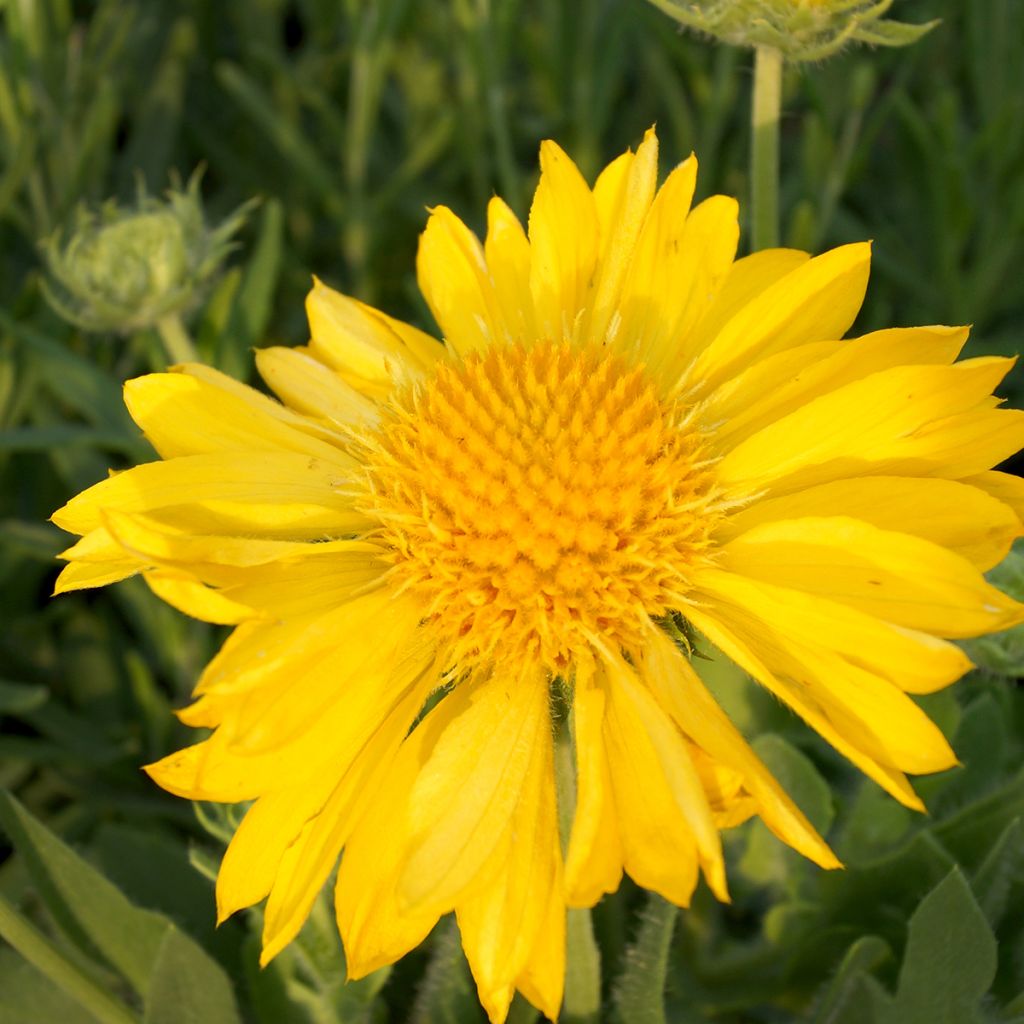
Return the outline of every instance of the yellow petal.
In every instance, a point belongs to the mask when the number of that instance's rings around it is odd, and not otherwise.
[[[609,766],[624,853],[624,868],[639,885],[652,889],[678,905],[688,906],[697,878],[698,863],[702,866],[710,885],[720,899],[728,899],[720,843],[707,800],[679,732],[636,679],[632,668],[611,655],[606,660],[603,682],[607,701],[604,728]]]
[[[215,452],[270,451],[293,452],[342,463],[349,461],[337,448],[315,438],[253,404],[207,382],[183,373],[157,373],[127,381],[124,390],[125,402],[133,418],[143,430],[147,438],[164,459]],[[255,393],[262,400],[269,401]]]
[[[538,330],[544,339],[556,342],[573,337],[578,315],[588,304],[600,243],[596,207],[593,195],[576,166],[557,144],[545,140],[540,151],[541,179],[535,194],[529,217],[529,234],[532,256],[530,283]]]
[[[657,700],[671,715],[682,731],[713,758],[730,767],[741,777],[744,788],[755,798],[758,812],[768,826],[780,839],[824,868],[837,868],[840,864],[832,852],[763,764],[714,699],[688,661],[661,630],[653,630],[641,664],[643,677]]]
[[[144,579],[155,595],[179,611],[202,621],[223,625],[234,625],[256,615],[251,607],[238,603],[184,574],[166,570],[143,572]]]
[[[432,210],[425,229],[421,236],[417,256],[417,276],[420,289],[446,341],[462,357],[507,339],[511,332],[504,324],[500,305],[479,240],[449,208],[440,205]]]
[[[794,681],[848,739],[874,760],[904,771],[923,772],[940,770],[956,763],[942,734],[921,710],[897,688],[898,684],[925,680],[917,692],[953,681],[964,669],[964,660],[952,646],[901,630],[827,600],[715,570],[702,576],[701,597],[727,612],[736,622],[736,609],[741,610],[747,635],[756,638],[763,659]]]
[[[410,688],[364,744],[348,770],[341,773],[339,783],[319,814],[308,821],[282,856],[265,910],[260,965],[264,966],[297,935],[319,893],[336,863],[340,852],[362,816],[373,806],[393,764],[400,746],[432,686],[432,681]]]
[[[612,239],[612,226],[625,195],[633,164],[636,156],[631,150],[627,150],[608,164],[599,174],[593,188],[594,203],[598,218],[600,245],[599,257],[603,260]]]
[[[1005,629],[1024,620],[1024,605],[1018,604],[987,583],[979,571],[963,558],[928,541],[900,532],[885,530],[853,518],[838,516],[777,521],[753,527],[721,548],[720,567],[754,579],[828,598],[892,623],[941,637],[965,638]],[[965,658],[960,661],[961,672],[970,667]],[[950,659],[957,649],[949,647]]]
[[[330,774],[324,773],[315,778],[312,785],[264,795],[249,808],[229,844],[222,860],[216,880],[216,896],[218,925],[238,910],[259,902],[270,892],[284,852],[300,833],[307,821],[319,812],[337,782]]]
[[[85,490],[52,515],[52,521],[67,532],[82,534],[104,526],[104,510],[151,513],[160,510],[171,510],[164,518],[177,525],[193,527],[199,533],[217,532],[225,522],[238,522],[237,532],[255,535],[306,537],[342,536],[361,530],[367,519],[351,510],[348,498],[340,492],[347,482],[347,470],[338,464],[290,452],[267,452],[252,458],[240,458],[237,453],[219,452],[144,464],[117,474]]]
[[[709,397],[707,418],[716,422],[715,444],[726,451],[772,422],[794,411],[813,398],[880,371],[896,367],[923,364],[950,364],[957,357],[969,333],[967,328],[934,327],[884,330],[842,343],[819,342],[778,353],[757,363],[730,380]],[[803,364],[793,362],[806,352]]]
[[[504,328],[511,340],[529,343],[536,340],[537,335],[529,289],[531,258],[529,241],[518,219],[505,202],[498,197],[493,197],[488,204],[488,228],[484,246],[485,258],[491,277]]]
[[[813,342],[840,339],[852,324],[863,301],[869,273],[870,244],[858,243],[838,248],[808,261],[763,291],[730,319],[697,358],[687,378],[704,391],[720,385],[752,362],[786,348]]]
[[[785,666],[791,657],[770,632],[740,608],[718,600],[711,613],[695,606],[687,610],[688,618],[717,648],[783,701],[838,751],[901,803],[914,810],[924,810],[924,806],[901,771],[889,764],[880,761],[863,749],[873,745],[873,737],[863,735],[864,730],[857,727],[850,733],[844,733],[842,726],[834,724],[827,711],[805,685],[793,682],[783,674],[768,667],[768,661]]]
[[[623,857],[603,735],[605,700],[604,690],[593,679],[593,668],[577,671],[572,713],[575,729],[577,784],[576,806],[566,855],[565,874],[566,902],[573,907],[591,907],[605,894],[616,891],[621,880]]]
[[[540,931],[549,918],[549,905],[562,905],[561,864],[555,799],[551,733],[547,728],[533,747],[518,803],[503,827],[501,838],[473,891],[459,901],[456,913],[466,956],[478,988],[479,997],[493,1024],[501,1024],[505,1018],[516,980],[523,973],[540,938]]]
[[[357,301],[330,288],[314,277],[314,287],[307,296],[306,310],[311,332],[310,353],[342,374],[350,384],[372,397],[385,397],[394,383],[416,378],[442,356],[443,347],[410,325],[400,323]]]
[[[547,687],[542,677],[525,674],[519,677],[499,676],[477,684],[460,684],[441,704],[432,721],[439,734],[416,781],[410,803],[408,857],[398,894],[411,906],[428,903],[442,911],[452,908],[492,853],[522,792],[526,770],[535,749],[549,731]]]
[[[383,775],[379,789],[356,826],[345,848],[335,888],[335,912],[345,951],[349,979],[358,979],[398,959],[421,942],[435,925],[441,914],[431,907],[401,908],[396,893],[404,862],[404,831],[412,786],[427,756],[424,743],[433,733],[423,725],[436,713],[436,709],[406,739]]]
[[[962,479],[960,482],[982,491],[1009,507],[1020,520],[1024,521],[1024,479],[1012,474],[995,471],[986,471]]]
[[[967,481],[958,482],[938,479],[879,476],[837,480],[775,498],[758,501],[729,517],[719,533],[720,540],[726,541],[760,524],[807,517],[846,515],[882,529],[907,533],[951,550],[985,572],[1005,556],[1015,538],[1021,535],[1022,525],[1008,506]]]
[[[272,347],[256,351],[255,358],[260,375],[284,403],[301,413],[317,417],[339,424],[374,423],[380,418],[378,405],[343,379],[338,373],[301,349]]]
[[[776,248],[763,250],[742,258],[732,263],[704,315],[695,327],[689,347],[694,354],[704,350],[732,317],[742,310],[757,296],[810,259],[810,254],[797,250]]]
[[[546,918],[541,926],[528,960],[522,972],[516,980],[515,985],[529,1001],[551,1020],[557,1020],[563,999],[566,968],[566,912],[562,901],[556,894],[545,905]]]
[[[908,366],[881,371],[816,398],[747,438],[725,456],[719,465],[719,480],[726,486],[734,484],[750,489],[771,486],[776,493],[852,475],[875,475],[888,472],[902,460],[938,458],[941,444],[956,445],[960,437],[952,432],[929,443],[921,439],[925,427],[974,408],[987,397],[1013,364],[1010,360],[992,357],[968,360],[953,366]],[[984,410],[985,418],[1008,414],[992,410]]]
[[[601,180],[595,187],[595,204],[599,211],[605,206],[605,216],[601,218],[601,256],[593,301],[585,313],[580,327],[581,335],[593,344],[605,344],[613,321],[618,318],[621,305],[620,295],[637,239],[655,193],[658,167],[658,141],[653,127],[647,131],[634,159],[630,163],[613,203],[599,201]]]

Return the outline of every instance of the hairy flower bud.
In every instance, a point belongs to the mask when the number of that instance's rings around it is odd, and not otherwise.
[[[914,42],[936,25],[937,21],[914,25],[882,19],[892,5],[893,0],[688,0],[649,0],[657,7],[686,27],[706,33],[732,45],[753,47],[766,46],[777,48],[790,61],[817,61],[832,56],[848,43],[855,42],[887,46],[904,46]]]
[[[251,204],[240,207],[220,225],[212,229],[206,224],[199,192],[199,175],[194,173],[186,188],[169,190],[164,201],[150,196],[140,189],[134,208],[123,208],[111,199],[97,209],[79,208],[70,231],[59,231],[41,243],[49,275],[42,285],[47,300],[63,318],[89,331],[128,333],[154,325],[164,317],[186,313],[198,303],[232,247],[231,238],[243,224]]]

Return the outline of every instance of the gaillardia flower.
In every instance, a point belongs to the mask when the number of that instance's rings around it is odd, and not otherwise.
[[[910,697],[952,684],[970,665],[950,639],[980,635],[1024,621],[1024,609],[982,579],[1023,532],[1024,484],[990,468],[1024,444],[1024,412],[1001,410],[992,393],[1012,363],[999,357],[955,362],[968,330],[945,327],[887,330],[843,341],[866,292],[870,248],[851,244],[816,257],[780,248],[737,260],[737,203],[717,195],[691,208],[697,162],[687,159],[658,188],[654,131],[588,185],[557,145],[546,142],[527,232],[500,198],[491,200],[483,244],[448,208],[433,209],[420,243],[417,276],[445,343],[317,283],[308,299],[310,346],[259,351],[258,369],[280,402],[198,364],[128,382],[126,404],[162,459],[115,475],[72,499],[53,520],[83,538],[69,550],[58,591],[106,584],[140,572],[157,595],[195,617],[237,627],[205,672],[183,720],[213,733],[147,769],[160,786],[189,799],[252,803],[226,853],[216,887],[220,918],[266,897],[264,963],[292,940],[340,856],[335,905],[352,977],[400,958],[453,909],[484,1007],[501,1022],[516,988],[553,1019],[562,999],[566,906],[590,906],[619,885],[621,875],[686,906],[701,873],[717,896],[728,898],[719,831],[756,813],[779,838],[826,868],[838,862],[706,690],[690,660],[690,641],[715,644],[904,805],[921,806],[904,773],[936,772],[956,763],[946,740]],[[575,754],[575,812],[564,850],[559,837],[553,746],[569,733]],[[552,723],[571,708],[559,740]]]

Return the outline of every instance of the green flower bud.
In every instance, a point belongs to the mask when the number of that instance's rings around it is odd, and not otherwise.
[[[656,6],[685,26],[712,36],[733,45],[752,47],[764,46],[776,48],[790,61],[818,61],[833,55],[847,43],[856,42],[887,46],[904,46],[914,42],[936,25],[937,21],[914,25],[882,19],[894,0],[690,0],[649,0]]]
[[[41,243],[49,277],[42,283],[45,296],[57,314],[88,331],[129,333],[155,325],[165,317],[185,314],[199,303],[232,247],[231,238],[243,224],[252,204],[247,202],[213,230],[205,223],[197,172],[184,190],[169,189],[165,200],[149,197],[141,187],[134,208],[125,209],[110,199],[97,210],[80,207],[70,231],[59,231]]]

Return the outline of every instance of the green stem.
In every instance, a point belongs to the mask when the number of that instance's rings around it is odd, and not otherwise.
[[[672,938],[678,915],[678,908],[652,891],[647,906],[642,914],[638,933],[626,954],[625,965],[615,990],[614,998],[619,1020],[624,1024],[667,1024],[664,1006],[664,996]]]
[[[77,965],[70,960],[42,933],[0,895],[0,935],[30,963],[74,1000],[101,1024],[138,1024],[138,1018],[120,1002],[111,996]]]
[[[566,1024],[598,1024],[601,1006],[601,972],[600,955],[595,938],[590,910],[586,908],[570,908],[567,913],[567,948],[565,990],[561,1019]],[[574,768],[573,743],[568,727],[564,725],[559,732],[555,753],[560,832],[563,849],[567,848],[570,830],[575,811],[576,784]]]
[[[758,46],[755,52],[752,116],[751,164],[752,226],[752,251],[778,246],[779,242],[779,127],[781,100],[783,60],[781,52],[774,47]]]
[[[156,328],[163,343],[171,364],[199,362],[199,358],[192,341],[179,315],[175,314],[170,314],[157,321]]]

